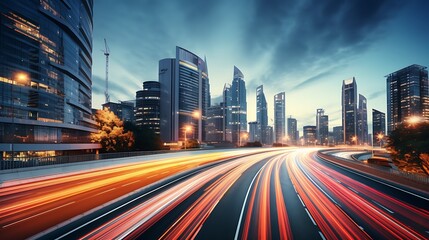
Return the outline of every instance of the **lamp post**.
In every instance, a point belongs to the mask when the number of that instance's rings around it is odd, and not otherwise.
[[[355,142],[355,145],[357,145],[357,136],[353,136],[352,138],[352,142]]]
[[[12,108],[12,116],[11,114],[12,120],[12,133],[11,150],[12,154],[11,163],[11,167],[13,167],[14,163],[14,153],[15,133],[15,104],[14,87],[17,83],[26,84],[29,79],[29,77],[27,73],[22,72],[18,72],[14,74],[11,85],[12,87],[11,92],[11,96],[12,102],[11,100]]]
[[[187,132],[190,131],[191,131],[191,126],[187,125],[186,127],[185,125],[185,145],[184,143],[185,147],[185,151],[187,148]]]

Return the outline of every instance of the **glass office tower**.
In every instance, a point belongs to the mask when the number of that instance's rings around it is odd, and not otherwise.
[[[161,102],[160,115],[161,121],[160,130],[162,142],[175,142],[185,139],[185,133],[187,139],[198,139],[200,142],[205,140],[205,123],[207,114],[207,110],[210,105],[209,81],[206,61],[189,51],[180,47],[176,47],[176,59],[163,59],[159,61],[159,80],[161,91]]]
[[[95,131],[95,123],[91,118],[91,103],[92,91],[91,87],[93,8],[93,0],[62,1],[34,0],[23,1],[3,0],[0,5],[0,148],[3,158],[16,157],[50,156],[85,152],[91,149],[99,148],[99,144],[90,144],[90,133]]]
[[[354,77],[349,79],[343,80],[342,91],[342,113],[343,139],[345,144],[356,144],[357,138],[357,85]]]
[[[400,124],[408,120],[408,118],[415,116],[420,118],[423,120],[429,120],[429,87],[427,67],[414,64],[397,71],[386,76],[387,78],[387,128],[388,134],[396,128]]]
[[[284,139],[285,135],[286,120],[285,117],[285,92],[281,92],[275,95],[274,96],[274,121],[275,141],[277,143],[285,143],[287,139]]]

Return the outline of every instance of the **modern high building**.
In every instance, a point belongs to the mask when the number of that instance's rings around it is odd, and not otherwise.
[[[224,128],[228,129],[228,135],[231,131],[231,142],[237,145],[241,144],[243,136],[242,134],[247,133],[247,111],[246,88],[246,84],[243,73],[234,65],[234,71],[232,83],[230,87],[225,85],[224,94],[228,94],[231,96],[224,96],[225,102],[225,108],[227,119],[227,124]]]
[[[176,142],[185,139],[185,129],[191,128],[190,132],[187,132],[187,137],[199,140],[200,142],[205,140],[205,122],[207,115],[207,110],[210,105],[209,78],[206,61],[189,51],[180,47],[176,47],[176,58],[163,59],[159,61],[159,81],[161,89],[161,104],[160,113],[161,122],[160,126],[161,140],[165,142]]]
[[[387,129],[388,135],[400,124],[408,120],[409,118],[414,116],[422,118],[422,120],[429,120],[429,91],[428,72],[426,67],[420,65],[414,64],[387,75]]]
[[[275,138],[275,142],[277,143],[281,143],[284,141],[286,124],[285,113],[285,107],[286,109],[285,100],[285,92],[280,92],[274,96],[274,122]]]
[[[325,115],[324,109],[317,109],[316,114],[316,135],[317,143],[320,144],[325,145],[328,143],[329,131],[329,120],[328,115]]]
[[[296,133],[298,132],[297,127],[297,120],[291,116],[287,119],[287,132],[289,140],[290,143],[295,144],[296,144],[299,138],[298,134]]]
[[[137,127],[141,127],[152,130],[157,134],[160,134],[160,83],[156,81],[147,81],[143,83],[143,89],[136,92],[135,122]]]
[[[274,134],[273,127],[271,126],[267,126],[266,129],[266,137],[265,144],[268,145],[272,145],[273,143],[274,138]]]
[[[342,126],[335,126],[337,127],[333,127],[333,136],[334,144],[339,145],[337,144],[342,144],[344,143],[344,139],[343,128]]]
[[[258,141],[257,136],[258,125],[256,121],[251,122],[247,123],[249,124],[249,136],[248,140],[249,142],[253,142]]]
[[[207,111],[207,124],[206,129],[207,133],[206,137],[206,141],[212,143],[218,143],[223,141],[224,132],[224,107],[222,102],[221,104],[212,106],[209,107]]]
[[[30,1],[24,1],[2,0],[0,4],[0,137],[0,158],[22,157],[53,156],[68,154],[80,154],[100,148],[100,144],[91,144],[90,133],[96,132],[96,123],[91,119],[92,95],[92,50],[93,0],[59,1],[36,0]]]
[[[232,100],[231,85],[229,84],[225,84],[224,87],[223,91],[223,95],[224,115],[224,124],[223,137],[223,141],[232,143],[232,128],[230,123],[232,123]]]
[[[316,143],[316,126],[304,126],[303,129],[303,133],[304,143],[307,145],[312,145]]]
[[[357,132],[357,113],[358,115],[357,108],[357,85],[354,77],[349,79],[343,80],[342,89],[342,117],[343,135],[343,139],[345,144],[356,144]]]
[[[360,145],[369,144],[368,133],[367,110],[367,100],[363,95],[359,94],[358,116],[357,119],[357,132],[358,132],[357,136],[357,140]]]
[[[129,122],[134,123],[134,115],[135,101],[121,101],[118,103],[110,102],[102,104],[102,108],[107,108],[111,111],[120,119],[124,122]]]
[[[262,144],[266,144],[268,140],[267,137],[268,116],[267,109],[267,104],[264,92],[263,91],[263,85],[261,85],[257,87],[256,92],[256,109],[257,119],[258,125],[257,138]]]
[[[378,136],[381,134],[384,137],[386,134],[386,128],[385,113],[382,112],[375,109],[372,109],[372,115],[373,125],[372,134],[374,146],[377,142],[379,142]]]

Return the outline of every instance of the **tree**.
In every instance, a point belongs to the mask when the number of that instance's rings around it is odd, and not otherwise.
[[[103,152],[110,152],[127,151],[131,149],[134,143],[134,136],[132,132],[128,131],[124,133],[123,123],[114,113],[107,108],[102,109],[104,110],[97,110],[95,116],[94,114],[95,120],[99,125],[99,129],[97,133],[91,133],[91,141],[101,143]]]
[[[393,162],[398,168],[403,170],[429,174],[429,122],[419,122],[421,123],[411,124],[407,123],[399,125],[388,137],[386,147],[389,151]]]

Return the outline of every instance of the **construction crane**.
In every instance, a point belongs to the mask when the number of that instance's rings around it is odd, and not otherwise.
[[[105,89],[105,103],[111,102],[110,101],[110,97],[108,91],[108,69],[109,57],[110,51],[108,46],[107,43],[106,39],[104,39],[105,46],[105,50],[101,50],[103,51],[106,58],[106,64],[105,81],[106,81],[105,84],[106,84]]]

